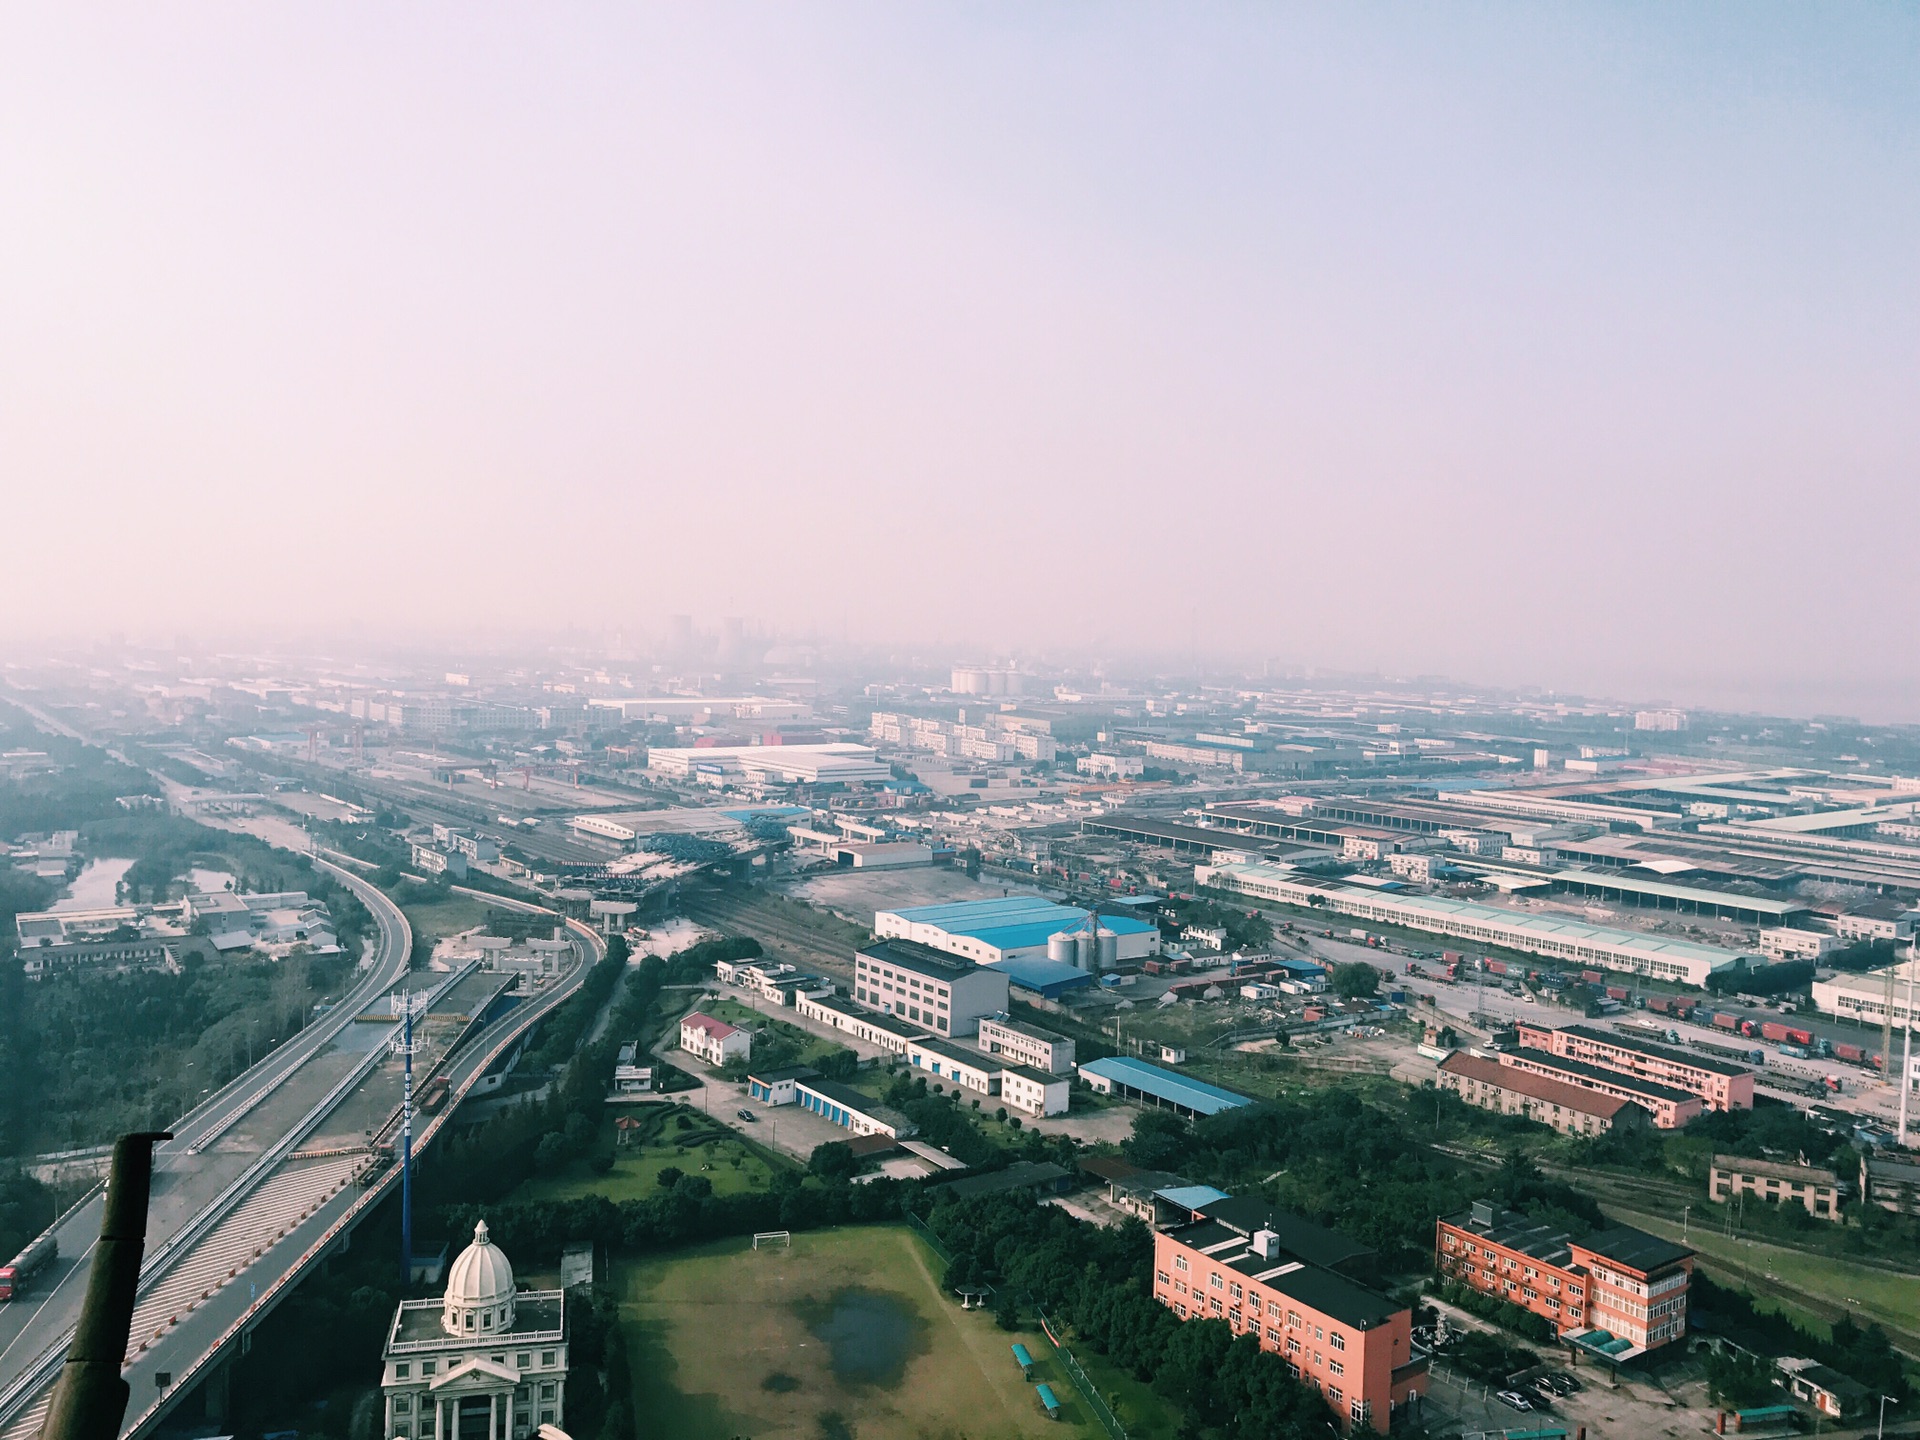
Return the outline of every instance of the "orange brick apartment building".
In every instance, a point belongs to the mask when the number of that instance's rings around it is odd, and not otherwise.
[[[1220,1318],[1236,1333],[1257,1337],[1263,1348],[1283,1356],[1293,1374],[1318,1388],[1343,1426],[1386,1432],[1394,1416],[1427,1386],[1427,1359],[1412,1347],[1410,1312],[1353,1278],[1371,1273],[1372,1253],[1349,1238],[1254,1199],[1225,1199],[1202,1206],[1192,1223],[1155,1234],[1155,1298],[1185,1319]]]
[[[1708,1110],[1752,1109],[1754,1073],[1747,1067],[1654,1044],[1590,1026],[1576,1025],[1553,1028],[1521,1021],[1515,1026],[1521,1046],[1685,1091],[1698,1097]]]
[[[1563,1233],[1486,1202],[1476,1202],[1467,1212],[1436,1222],[1436,1269],[1440,1275],[1519,1306],[1554,1323],[1561,1338],[1614,1360],[1625,1360],[1683,1338],[1687,1329],[1687,1296],[1694,1260],[1692,1250],[1627,1227],[1615,1227],[1575,1241]]]

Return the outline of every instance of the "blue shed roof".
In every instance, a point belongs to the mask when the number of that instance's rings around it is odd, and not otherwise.
[[[1249,1098],[1144,1062],[1125,1057],[1109,1057],[1079,1064],[1081,1074],[1094,1074],[1206,1116],[1253,1103]]]
[[[1095,975],[1067,964],[1038,957],[1026,957],[993,962],[979,967],[1005,974],[1011,984],[1048,996],[1095,983]]]

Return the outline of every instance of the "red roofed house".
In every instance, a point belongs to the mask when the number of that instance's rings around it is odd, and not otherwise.
[[[736,1057],[744,1060],[750,1057],[751,1034],[700,1012],[693,1012],[683,1018],[680,1027],[680,1048],[712,1065],[719,1066]]]
[[[1472,1105],[1506,1114],[1521,1114],[1569,1134],[1598,1134],[1619,1126],[1649,1123],[1648,1111],[1621,1096],[1604,1094],[1498,1063],[1494,1060],[1455,1051],[1439,1064],[1438,1087],[1455,1093]]]

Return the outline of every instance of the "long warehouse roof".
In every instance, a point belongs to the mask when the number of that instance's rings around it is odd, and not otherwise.
[[[1107,1057],[1079,1064],[1078,1069],[1082,1074],[1091,1073],[1204,1115],[1253,1104],[1249,1098],[1159,1067],[1125,1057]]]
[[[1811,907],[1804,901],[1778,899],[1704,888],[1678,885],[1651,879],[1643,879],[1621,871],[1602,871],[1574,868],[1556,872],[1551,877],[1556,884],[1583,885],[1693,904],[1744,910],[1779,919],[1808,911]]]

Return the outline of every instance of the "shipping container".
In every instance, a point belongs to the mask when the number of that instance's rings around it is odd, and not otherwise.
[[[1583,970],[1582,979],[1590,985],[1598,985],[1603,983],[1605,978],[1604,973],[1596,970]]]
[[[1789,1039],[1789,1027],[1779,1022],[1768,1021],[1761,1024],[1760,1033],[1762,1038],[1772,1042],[1781,1042]]]
[[[1624,1001],[1628,998],[1629,992],[1626,986],[1607,986],[1606,993],[1609,998],[1618,1001]]]
[[[1456,952],[1449,950],[1441,952],[1441,959],[1450,966],[1458,964],[1462,957],[1461,952]]]
[[[1715,1013],[1711,1019],[1711,1024],[1715,1028],[1731,1032],[1739,1032],[1741,1028],[1741,1023],[1738,1017],[1730,1014],[1722,1013]]]
[[[1481,962],[1483,970],[1489,973],[1500,975],[1508,974],[1508,965],[1504,961],[1483,957]]]
[[[1840,1042],[1833,1047],[1836,1058],[1846,1062],[1858,1064],[1864,1060],[1865,1054],[1863,1047],[1845,1042]]]
[[[1809,1050],[1803,1046],[1791,1043],[1782,1043],[1777,1046],[1779,1053],[1790,1058],[1803,1059],[1811,1058]]]

